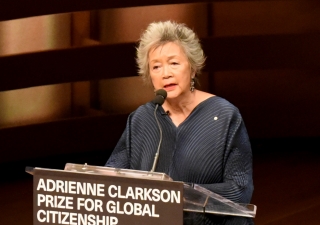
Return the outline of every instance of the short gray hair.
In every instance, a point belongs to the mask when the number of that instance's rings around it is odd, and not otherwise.
[[[204,67],[205,57],[199,39],[193,30],[192,30],[185,25],[170,21],[166,21],[164,22],[154,22],[149,25],[146,30],[142,33],[136,53],[136,60],[139,69],[138,73],[143,79],[147,83],[151,82],[149,71],[148,57],[149,51],[153,48],[163,45],[169,42],[174,42],[180,46],[181,46],[188,59],[192,70],[197,77],[201,73],[201,69]]]

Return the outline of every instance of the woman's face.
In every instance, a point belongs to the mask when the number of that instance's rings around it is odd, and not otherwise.
[[[173,42],[169,42],[165,44],[150,50],[148,60],[151,80],[155,89],[163,89],[167,91],[167,99],[176,98],[190,92],[191,68],[187,57],[181,47],[177,44]]]

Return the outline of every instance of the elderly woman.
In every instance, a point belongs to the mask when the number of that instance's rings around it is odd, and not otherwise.
[[[241,203],[249,203],[253,192],[252,171],[252,156],[250,143],[244,123],[238,109],[226,100],[220,97],[195,89],[196,80],[200,73],[205,61],[205,57],[198,38],[194,32],[183,24],[168,21],[151,23],[141,37],[137,50],[137,63],[139,67],[139,73],[145,81],[153,85],[155,90],[164,89],[167,93],[167,97],[163,104],[156,111],[158,120],[162,128],[163,137],[158,161],[155,171],[165,173],[175,180],[203,186],[209,190],[233,201]],[[147,102],[129,115],[126,128],[105,166],[150,171],[152,167],[155,154],[159,141],[159,130],[154,115],[156,104],[152,102]],[[252,220],[248,218],[185,213],[184,224],[251,224]]]

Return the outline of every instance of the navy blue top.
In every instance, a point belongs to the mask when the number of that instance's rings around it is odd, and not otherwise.
[[[160,105],[157,111],[157,116],[162,128],[163,137],[156,172],[163,172],[167,174],[174,180],[198,184],[230,200],[241,203],[249,203],[253,192],[252,169],[252,155],[250,143],[244,123],[238,109],[226,100],[217,96],[213,96],[200,103],[182,123],[177,127]],[[129,115],[126,128],[105,166],[148,171],[151,170],[159,142],[160,137],[159,130],[154,115],[155,104],[148,102]],[[226,217],[214,216],[205,214],[183,224],[251,224],[252,220],[240,217]]]

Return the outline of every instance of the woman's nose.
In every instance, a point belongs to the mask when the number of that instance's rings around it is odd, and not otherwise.
[[[170,69],[169,66],[164,66],[163,69],[163,78],[167,78],[172,77],[172,74]]]

